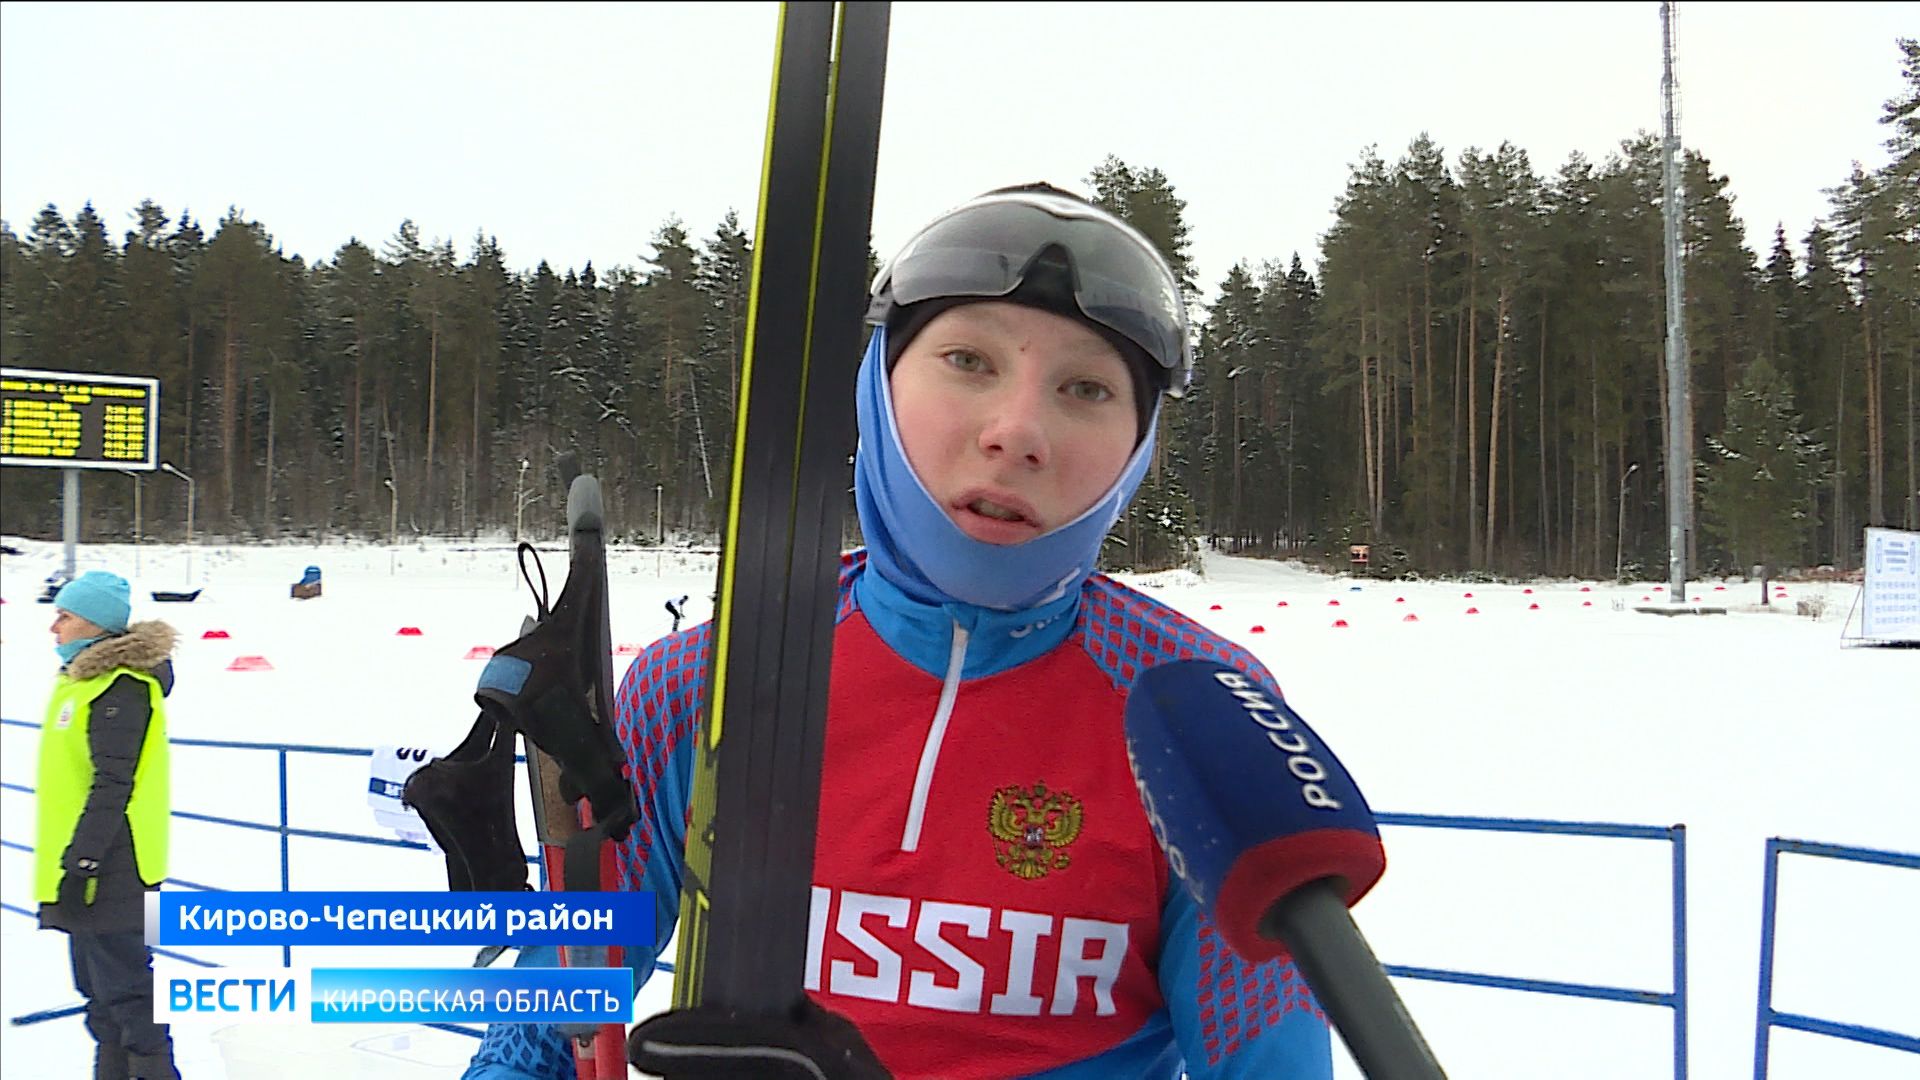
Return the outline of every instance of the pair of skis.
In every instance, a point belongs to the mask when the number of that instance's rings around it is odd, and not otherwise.
[[[703,709],[695,755],[674,999],[676,1007],[721,1003],[755,1015],[782,1015],[800,1000],[839,565],[854,437],[854,406],[890,7],[883,3],[788,3],[782,5],[754,251],[729,503]],[[605,791],[595,796],[529,735],[527,759],[548,888],[619,888],[613,840],[625,835],[628,807]],[[601,502],[597,482],[581,476],[569,494],[570,569],[558,616],[579,579],[586,608],[573,611],[572,663],[589,686],[572,705],[594,722],[577,751],[612,740],[612,682]],[[580,1080],[627,1077],[623,1031],[615,1024],[573,1033]],[[564,964],[620,965],[619,950],[562,949]],[[623,783],[631,766],[616,756]]]
[[[759,1015],[782,1015],[801,998],[839,564],[854,441],[854,406],[890,9],[886,2],[783,5],[759,205],[727,527],[722,550],[705,709],[698,729],[676,961],[675,1006],[720,1004]]]

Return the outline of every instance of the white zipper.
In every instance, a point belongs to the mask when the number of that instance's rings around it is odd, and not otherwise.
[[[960,684],[969,632],[959,624],[955,622],[949,663],[935,715],[920,758],[901,845],[902,852],[916,851],[922,829],[926,803],[935,767]]]

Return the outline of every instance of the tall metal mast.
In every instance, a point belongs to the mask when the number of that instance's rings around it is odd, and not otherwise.
[[[1684,603],[1686,598],[1688,535],[1692,522],[1693,456],[1688,360],[1683,302],[1684,288],[1681,232],[1684,215],[1680,176],[1680,148],[1673,55],[1675,3],[1663,0],[1661,7],[1663,50],[1663,210],[1665,241],[1668,408],[1667,484],[1669,527],[1669,603]]]

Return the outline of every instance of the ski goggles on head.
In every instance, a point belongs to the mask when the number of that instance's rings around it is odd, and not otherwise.
[[[1177,281],[1164,258],[1140,232],[1105,211],[1068,196],[1041,191],[1010,191],[980,196],[923,227],[879,273],[872,286],[868,322],[883,325],[895,308],[928,300],[961,297],[995,298],[1014,294],[1044,264],[1055,265],[1054,249],[1066,254],[1066,280],[1080,314],[1136,344],[1159,369],[1155,383],[1179,397],[1189,384],[1192,362],[1186,311]]]

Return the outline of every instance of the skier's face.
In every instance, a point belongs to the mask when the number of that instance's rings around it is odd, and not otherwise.
[[[910,464],[933,498],[969,537],[990,544],[1015,544],[1037,537],[1085,512],[1113,486],[1135,449],[1138,424],[1132,380],[1125,361],[1108,341],[1079,321],[1021,304],[987,300],[950,308],[928,322],[902,353],[889,379],[897,429]]]

